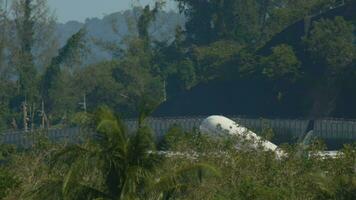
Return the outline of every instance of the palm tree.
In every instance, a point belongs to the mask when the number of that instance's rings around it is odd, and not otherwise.
[[[149,198],[148,192],[155,194],[155,199],[159,198],[168,199],[166,195],[183,186],[182,181],[190,180],[183,177],[183,175],[199,170],[206,169],[213,171],[215,170],[207,165],[199,164],[188,166],[183,169],[173,172],[163,177],[157,177],[157,170],[162,157],[155,153],[155,144],[150,129],[144,123],[145,115],[150,112],[146,110],[140,114],[138,122],[138,127],[136,131],[131,133],[127,130],[121,120],[106,108],[101,108],[95,115],[94,123],[96,130],[93,138],[85,144],[78,144],[67,147],[55,155],[51,163],[52,169],[56,173],[46,181],[43,181],[35,190],[30,193],[30,197],[37,199],[45,199],[51,197],[51,199],[107,199],[112,200]]]

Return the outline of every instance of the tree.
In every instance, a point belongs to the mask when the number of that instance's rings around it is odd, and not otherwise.
[[[151,24],[155,19],[158,12],[162,7],[163,5],[163,3],[159,1],[157,1],[155,5],[154,9],[151,10],[149,5],[145,6],[145,8],[143,9],[141,14],[137,22],[137,25],[138,35],[140,39],[145,41],[149,44],[150,40],[149,42],[150,35],[149,37],[149,31],[148,31]]]
[[[4,55],[4,51],[6,47],[7,37],[7,17],[8,17],[6,4],[2,1],[0,1],[0,27],[2,30],[1,34],[0,35],[0,69],[2,73],[0,74],[3,74]]]
[[[151,51],[145,48],[145,41],[136,38],[132,38],[134,39],[129,40],[129,46],[122,59],[118,63],[114,69],[112,74],[114,78],[123,88],[122,93],[126,98],[126,104],[130,106],[131,113],[137,114],[141,99],[144,99],[152,104],[151,106],[154,107],[158,105],[162,101],[163,97],[163,87],[162,80],[159,74],[155,74],[154,61],[152,60],[152,56]]]
[[[176,0],[179,4],[180,11],[185,14],[188,18],[186,25],[187,35],[188,40],[196,44],[206,44],[220,40],[234,40],[240,44],[257,45],[259,39],[262,37],[268,24],[268,20],[272,14],[273,10],[280,8],[279,1],[259,0],[246,1],[240,0],[217,0],[209,1],[203,0],[199,1],[185,0]]]
[[[313,0],[309,1],[303,0],[253,0],[249,1],[239,0],[213,0],[209,1],[205,0],[176,0],[179,6],[180,12],[185,14],[187,18],[186,27],[187,40],[198,45],[203,45],[222,40],[234,40],[241,45],[249,45],[250,48],[255,49],[260,47],[266,42],[275,34],[280,32],[287,26],[307,16],[320,12],[333,5],[336,1],[332,0]]]
[[[10,120],[14,117],[14,113],[10,106],[11,101],[16,94],[16,84],[13,78],[16,74],[12,66],[9,62],[9,47],[11,43],[10,40],[10,31],[11,25],[10,27],[9,13],[8,2],[5,0],[0,0],[0,29],[2,30],[0,34],[0,130],[9,129]],[[16,126],[11,127],[16,129]]]
[[[204,81],[211,80],[219,78],[223,78],[227,79],[232,77],[231,71],[232,72],[236,66],[233,65],[232,61],[236,55],[238,55],[240,51],[243,47],[232,41],[225,41],[221,40],[210,44],[211,45],[202,46],[194,48],[192,52],[192,59],[195,65],[195,68],[197,75],[199,81]]]
[[[155,147],[150,129],[145,123],[145,117],[147,112],[143,110],[139,117],[137,130],[133,133],[129,133],[122,121],[105,107],[98,110],[93,117],[93,125],[97,133],[92,137],[87,144],[81,145],[71,145],[56,153],[51,161],[52,169],[56,170],[65,169],[65,173],[64,177],[58,176],[55,170],[52,179],[48,179],[37,185],[31,193],[31,197],[37,199],[47,198],[56,199],[110,199],[114,200],[119,199],[136,199],[147,198],[151,196],[157,198],[162,197],[161,192],[164,192],[167,188],[172,189],[178,185],[178,180],[184,172],[185,173],[204,169],[204,165],[195,165],[165,177],[157,172],[161,158],[155,152]]]
[[[41,79],[41,93],[42,99],[46,105],[48,113],[58,112],[57,115],[63,115],[63,111],[72,110],[58,105],[58,103],[70,105],[71,103],[75,103],[75,101],[63,101],[63,99],[69,98],[73,97],[73,94],[78,91],[70,90],[74,88],[67,86],[71,84],[70,81],[74,79],[71,78],[72,73],[68,70],[81,61],[86,51],[86,38],[85,40],[86,33],[86,29],[80,29],[77,33],[73,34],[67,41],[65,45],[58,51],[58,55],[52,58],[50,65],[46,69]],[[67,73],[62,73],[62,69],[67,65]],[[84,95],[85,93],[81,94]]]
[[[8,85],[14,85],[8,102],[8,112],[12,112],[14,115],[12,119],[7,119],[8,122],[13,121],[16,125],[16,120],[21,118],[24,122],[24,129],[30,121],[33,128],[37,108],[35,104],[39,105],[40,94],[38,85],[40,72],[46,67],[49,60],[56,52],[56,36],[54,33],[54,18],[51,14],[47,6],[46,0],[13,0],[10,9],[6,14],[5,24],[7,28],[2,33],[7,35],[6,41],[11,41],[6,43],[5,56],[1,68],[6,70],[5,76],[9,77]],[[22,117],[16,117],[21,109],[24,111]],[[14,80],[18,83],[13,84]]]
[[[125,37],[119,45],[115,43],[104,43],[99,41],[100,45],[111,52],[111,53],[117,55],[109,62],[104,62],[103,64],[110,66],[111,74],[115,82],[115,88],[120,88],[120,90],[105,95],[101,95],[100,99],[110,96],[114,97],[117,100],[104,100],[102,102],[117,111],[131,117],[138,113],[138,108],[141,103],[141,99],[145,99],[147,102],[151,102],[153,108],[158,105],[163,99],[165,86],[164,81],[165,77],[164,72],[160,66],[158,56],[159,58],[157,47],[159,42],[152,40],[150,32],[149,33],[150,28],[163,5],[162,1],[157,1],[153,9],[148,5],[142,9],[138,8],[135,8],[135,12],[139,11],[137,19],[129,18],[135,23],[128,25],[133,25],[137,29],[132,29],[131,35]],[[108,86],[98,86],[92,93],[93,97],[100,93],[106,92],[101,89]],[[107,80],[112,81],[111,77]],[[95,100],[94,98],[89,98]]]
[[[261,58],[260,64],[261,64],[263,69],[261,73],[271,80],[285,80],[293,82],[297,80],[297,78],[301,76],[300,67],[300,62],[294,53],[293,49],[290,46],[282,44],[277,46],[272,49],[272,54],[266,57]]]
[[[226,39],[224,40],[234,39],[241,43],[246,43],[249,38],[252,43],[251,37],[252,39],[256,33],[256,27],[258,23],[258,5],[257,1],[236,1],[230,0],[226,1],[218,0],[209,1],[203,0],[199,1],[185,0],[177,0],[181,12],[187,16],[188,20],[186,24],[187,38],[189,41],[199,45],[214,42],[220,39]]]
[[[16,68],[16,70],[19,76],[19,87],[21,96],[29,102],[33,102],[38,99],[39,94],[37,84],[38,78],[38,72],[40,69],[45,67],[49,57],[52,57],[55,51],[55,41],[53,32],[54,18],[49,14],[49,10],[47,6],[46,0],[17,0],[12,3],[11,15],[13,19],[13,25],[14,27],[12,37],[13,35],[11,48],[12,56],[11,61]]]
[[[337,17],[333,20],[323,19],[314,23],[311,31],[309,35],[304,40],[307,46],[307,49],[311,56],[314,61],[313,65],[322,67],[318,71],[318,73],[321,73],[329,77],[329,78],[336,77],[349,72],[352,63],[355,58],[355,48],[353,44],[354,38],[353,29],[352,24],[346,21],[341,17]]]
[[[86,94],[87,106],[88,110],[90,111],[94,110],[99,107],[104,105],[114,110],[119,111],[125,116],[131,116],[127,114],[132,110],[127,110],[128,105],[127,94],[122,84],[114,78],[113,74],[113,70],[118,67],[120,61],[107,61],[92,65],[86,66],[85,68],[79,69],[75,72],[73,77],[74,85],[73,83],[74,88],[73,89],[79,93],[81,99],[84,94]],[[124,81],[125,79],[120,80]]]
[[[353,66],[356,53],[355,46],[353,45],[354,37],[352,24],[346,21],[341,17],[336,17],[334,20],[328,20],[322,19],[314,23],[309,35],[304,38],[308,53],[309,53],[312,61],[310,69],[308,69],[309,78],[314,85],[313,97],[314,103],[312,111],[313,115],[320,116],[328,116],[334,109],[336,100],[339,92],[342,87],[345,80],[344,79],[354,72]]]

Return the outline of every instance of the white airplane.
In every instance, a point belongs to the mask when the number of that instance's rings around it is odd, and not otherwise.
[[[256,148],[259,146],[263,147],[264,150],[268,151],[272,151],[276,153],[276,158],[280,158],[288,155],[276,145],[269,141],[265,140],[260,137],[255,133],[242,126],[230,119],[223,116],[213,115],[203,120],[200,126],[201,133],[206,134],[218,136],[231,135],[235,135],[241,137],[241,139],[246,141],[241,141],[241,143],[237,144],[237,149],[241,148],[242,144],[247,141],[251,144],[252,148]],[[337,151],[324,151],[318,152],[315,154],[321,157],[324,158],[330,157],[335,158],[342,154]],[[309,155],[313,155],[310,152]]]

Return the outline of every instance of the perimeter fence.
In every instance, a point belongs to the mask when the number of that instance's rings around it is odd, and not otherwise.
[[[259,134],[264,130],[271,129],[274,135],[273,141],[277,143],[290,142],[294,142],[304,135],[309,122],[307,119],[273,119],[230,117],[233,120],[239,124],[248,128]],[[44,130],[39,130],[32,133],[26,133],[21,131],[13,132],[7,132],[0,135],[0,143],[11,144],[25,146],[31,146],[39,134],[53,141],[58,141],[77,142],[91,134],[88,130],[84,130],[78,127],[73,128],[52,129]],[[321,119],[314,121],[314,136],[324,139],[328,143],[332,143],[336,141],[343,143],[351,143],[356,141],[356,120],[332,119]],[[161,139],[169,130],[173,126],[179,126],[185,131],[191,131],[199,128],[199,126],[206,116],[200,117],[186,117],[164,118],[149,118],[146,123],[151,127],[157,139]],[[137,127],[137,120],[125,120],[127,128],[133,132]]]

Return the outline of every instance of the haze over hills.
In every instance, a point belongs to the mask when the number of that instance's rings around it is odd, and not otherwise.
[[[82,27],[86,27],[90,53],[86,60],[86,64],[92,64],[112,57],[110,53],[104,50],[93,42],[93,40],[98,39],[108,42],[120,43],[125,37],[136,33],[136,21],[140,15],[142,8],[134,8],[131,10],[116,12],[108,15],[101,19],[97,18],[89,18],[83,23],[76,21],[70,21],[66,23],[57,23],[57,32],[60,46],[63,46],[68,38]],[[150,33],[153,37],[155,39],[159,41],[172,41],[177,25],[183,26],[186,18],[182,15],[173,11],[160,11],[157,15],[155,22],[150,26]],[[113,26],[117,31],[116,33],[113,29]]]

